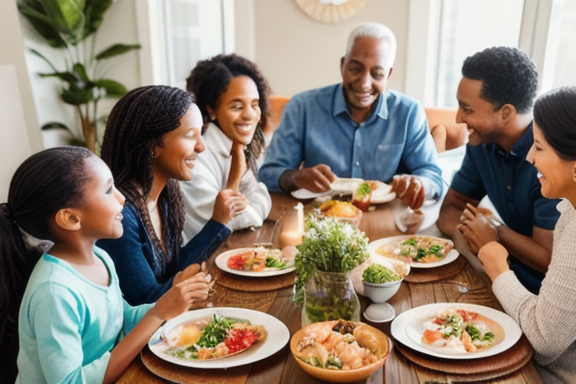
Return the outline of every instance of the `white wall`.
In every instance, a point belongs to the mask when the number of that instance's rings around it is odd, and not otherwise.
[[[39,129],[22,49],[22,38],[16,5],[16,1],[0,1],[0,58],[0,202],[6,202],[10,179],[17,166],[27,157],[34,152],[42,149],[42,141]]]
[[[270,82],[273,92],[278,94],[291,95],[305,90],[335,83],[341,81],[340,68],[340,59],[344,54],[347,37],[350,31],[360,23],[370,21],[383,23],[393,30],[398,41],[398,51],[393,74],[390,80],[390,88],[404,91],[408,26],[409,0],[369,0],[363,9],[345,21],[334,24],[328,24],[317,21],[309,17],[299,8],[294,0],[236,0],[236,15],[250,15],[248,8],[252,8],[253,24],[246,20],[236,20],[237,35],[244,40],[236,40],[237,53],[253,59],[258,65]],[[249,45],[246,39],[254,39],[253,45]]]

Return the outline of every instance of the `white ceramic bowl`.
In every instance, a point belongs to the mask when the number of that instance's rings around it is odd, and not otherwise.
[[[362,281],[364,291],[364,295],[368,297],[375,303],[383,303],[387,301],[395,295],[399,289],[403,279],[392,282],[379,284]]]

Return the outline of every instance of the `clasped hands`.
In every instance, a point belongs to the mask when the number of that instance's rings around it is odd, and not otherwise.
[[[458,225],[458,230],[463,236],[471,252],[477,255],[480,249],[486,244],[493,241],[499,241],[499,235],[498,228],[492,223],[491,218],[487,217],[488,212],[480,208],[475,207],[468,203],[460,216],[460,225]]]

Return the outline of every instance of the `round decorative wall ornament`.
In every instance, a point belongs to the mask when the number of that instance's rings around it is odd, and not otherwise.
[[[309,16],[313,19],[325,23],[336,23],[341,22],[349,18],[355,14],[365,6],[367,0],[295,0],[298,6]]]

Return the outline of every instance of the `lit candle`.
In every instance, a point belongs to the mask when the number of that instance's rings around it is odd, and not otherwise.
[[[302,203],[298,203],[292,210],[288,210],[285,214],[286,216],[284,220],[280,237],[280,247],[283,248],[287,246],[292,246],[299,245],[302,241],[302,237],[304,230],[304,216],[303,207]]]

